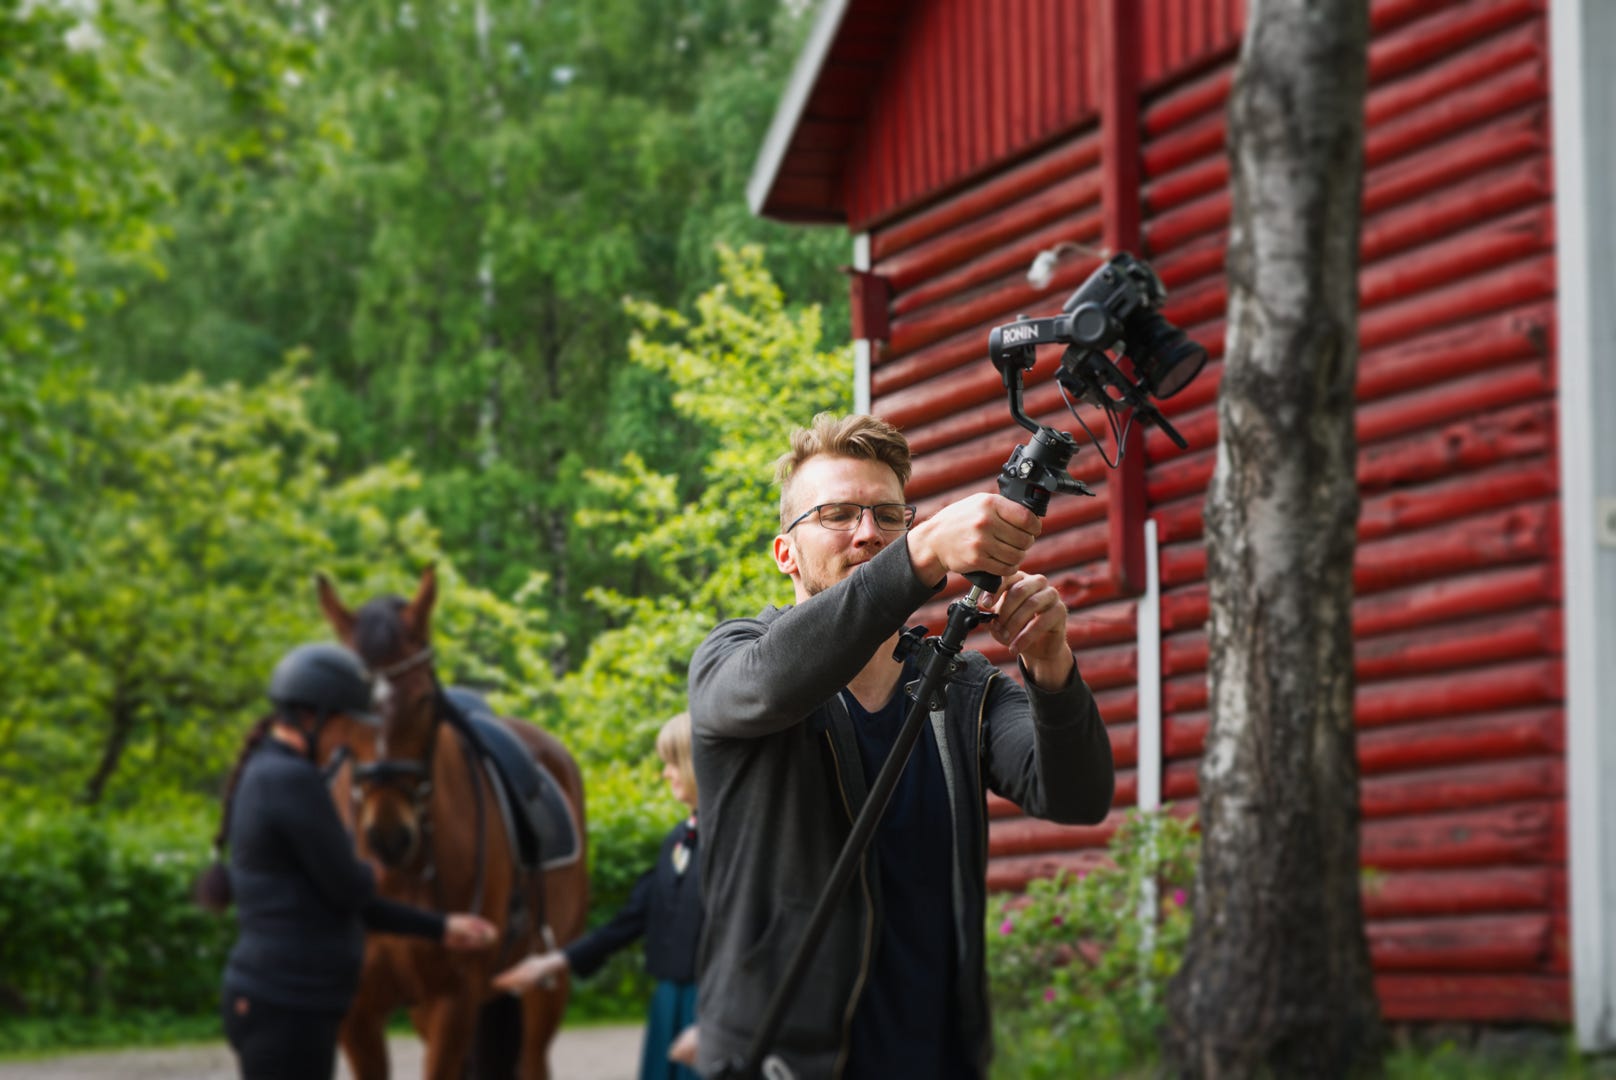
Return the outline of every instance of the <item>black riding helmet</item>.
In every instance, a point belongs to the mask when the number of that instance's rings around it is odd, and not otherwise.
[[[372,711],[372,684],[369,674],[357,655],[345,647],[333,643],[320,642],[301,645],[288,652],[276,665],[268,685],[268,698],[281,710],[308,709],[323,719],[340,713],[370,726],[380,726],[381,720]]]

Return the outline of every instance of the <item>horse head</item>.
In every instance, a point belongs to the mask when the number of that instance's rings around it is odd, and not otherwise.
[[[375,679],[374,708],[382,722],[379,730],[349,746],[351,765],[337,800],[357,836],[361,852],[383,864],[377,890],[385,897],[439,909],[477,911],[492,919],[505,935],[497,955],[446,957],[443,951],[384,934],[367,941],[360,987],[343,1025],[342,1042],[354,1076],[387,1076],[385,1022],[400,1006],[407,1006],[427,1048],[424,1076],[463,1075],[475,1042],[479,1075],[548,1077],[547,1048],[560,1024],[569,983],[488,1003],[492,971],[520,955],[571,942],[582,931],[589,904],[584,781],[575,759],[559,740],[532,724],[508,719],[495,720],[560,786],[580,835],[576,859],[541,869],[519,864],[517,844],[495,802],[496,782],[476,755],[469,727],[437,682],[429,633],[438,580],[428,566],[412,599],[384,595],[350,611],[328,578],[318,578],[319,603],[336,636],[358,654]]]
[[[412,600],[390,595],[369,600],[355,612],[344,605],[331,581],[324,574],[316,578],[320,605],[336,636],[359,655],[376,679],[375,704],[384,726],[368,747],[352,747],[358,762],[353,773],[360,789],[355,827],[369,851],[390,869],[406,869],[424,856],[427,841],[433,785],[433,763],[439,727],[441,692],[433,669],[429,622],[436,594],[435,570],[428,565]]]

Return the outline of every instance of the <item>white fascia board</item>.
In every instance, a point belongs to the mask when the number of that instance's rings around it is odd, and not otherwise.
[[[1145,594],[1137,600],[1136,613],[1137,642],[1136,805],[1140,811],[1157,811],[1162,806],[1162,764],[1163,718],[1161,676],[1162,667],[1158,525],[1154,518],[1147,517],[1144,523],[1146,582]]]
[[[853,342],[854,350],[854,413],[867,414],[871,411],[872,391],[871,374],[874,344],[868,339],[857,339]],[[872,252],[871,237],[868,232],[860,232],[853,237],[853,269],[860,272],[867,272],[871,269]]]
[[[1607,301],[1616,289],[1616,193],[1607,180],[1616,164],[1616,137],[1608,119],[1616,113],[1616,72],[1600,60],[1616,48],[1616,7],[1605,0],[1555,0],[1550,6],[1551,82],[1556,209],[1558,423],[1566,688],[1565,719],[1573,1013],[1577,1040],[1583,1050],[1602,1051],[1616,1047],[1616,788],[1608,780],[1616,771],[1616,677],[1609,658],[1616,653],[1616,546],[1601,538],[1597,509],[1616,496],[1616,443],[1609,420],[1616,412],[1616,311]]]
[[[803,116],[810,95],[817,82],[851,0],[826,0],[796,64],[764,140],[747,187],[747,200],[753,215],[761,216],[764,203],[775,182],[788,145]]]

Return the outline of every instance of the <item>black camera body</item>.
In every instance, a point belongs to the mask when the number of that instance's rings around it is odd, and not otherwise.
[[[1064,303],[1061,316],[1019,320],[993,329],[989,336],[989,354],[1011,393],[1012,413],[1021,425],[1035,431],[1037,426],[1020,413],[1020,375],[1034,366],[1037,345],[1066,344],[1056,380],[1064,389],[1112,414],[1124,408],[1159,427],[1181,447],[1187,446],[1150,400],[1169,397],[1183,389],[1200,372],[1208,357],[1205,349],[1159,314],[1167,292],[1149,264],[1124,251],[1100,265]],[[1112,353],[1127,357],[1133,369],[1131,378],[1112,360]]]
[[[1062,312],[1074,316],[1073,342],[1096,347],[1107,347],[1123,336],[1129,322],[1143,311],[1156,311],[1165,300],[1165,290],[1153,269],[1129,253],[1124,252],[1116,255],[1096,269],[1063,305]]]
[[[1206,350],[1158,313],[1166,297],[1165,288],[1150,265],[1123,251],[1097,269],[1064,304],[1062,310],[1070,316],[1069,340],[1074,348],[1103,351],[1115,349],[1130,359],[1140,385],[1154,397],[1167,398],[1178,392],[1194,378],[1206,361]],[[1076,358],[1072,366],[1087,367],[1088,358]]]

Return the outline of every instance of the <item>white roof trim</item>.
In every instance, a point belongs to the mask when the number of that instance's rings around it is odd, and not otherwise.
[[[789,142],[802,118],[809,95],[817,81],[851,0],[826,0],[793,71],[760,151],[747,187],[747,200],[753,215],[761,216],[765,199],[774,185]]]

